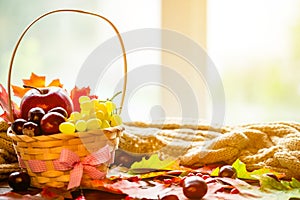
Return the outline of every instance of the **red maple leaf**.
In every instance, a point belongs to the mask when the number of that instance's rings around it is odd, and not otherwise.
[[[3,86],[4,85],[0,84],[0,105],[2,109],[4,112],[0,117],[4,119],[5,121],[10,122],[14,120],[11,117],[9,107],[9,98],[8,94],[6,90]],[[13,102],[12,103],[12,108],[13,116],[14,118],[18,118],[20,115],[20,110],[17,104]]]
[[[92,99],[98,97],[95,95],[90,95],[90,87],[88,87],[78,88],[76,85],[71,91],[70,97],[71,97],[73,103],[74,109],[74,111],[80,111],[79,97],[82,96],[88,96]]]

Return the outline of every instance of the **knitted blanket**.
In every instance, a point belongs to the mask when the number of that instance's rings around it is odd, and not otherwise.
[[[292,122],[277,122],[252,124],[229,127],[216,128],[209,125],[182,124],[172,123],[161,123],[149,124],[141,122],[132,122],[130,123],[125,123],[125,130],[123,135],[120,140],[120,148],[130,153],[146,154],[157,153],[162,157],[169,156],[178,157],[182,165],[193,166],[201,166],[208,164],[223,162],[231,164],[238,158],[247,165],[248,170],[258,169],[263,167],[272,169],[286,174],[287,178],[300,178],[300,123]]]

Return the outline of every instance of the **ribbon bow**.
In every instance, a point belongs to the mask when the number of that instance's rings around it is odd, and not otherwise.
[[[67,149],[63,149],[61,152],[60,157],[57,162],[64,168],[72,169],[70,173],[70,180],[68,186],[68,190],[72,188],[80,186],[81,178],[82,180],[83,171],[87,174],[93,179],[100,179],[104,177],[107,174],[96,169],[96,165],[97,166],[110,160],[111,158],[110,150],[108,145],[106,145],[106,146],[93,153],[88,156],[87,156],[81,161],[80,162],[80,157],[75,153]]]

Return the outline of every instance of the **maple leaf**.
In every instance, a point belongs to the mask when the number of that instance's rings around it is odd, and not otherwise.
[[[67,199],[68,198],[72,198],[72,197],[71,193],[62,189],[56,188],[44,187],[40,193],[43,199],[47,199],[60,200],[64,200],[66,196]]]
[[[8,122],[11,121],[12,121],[11,116],[9,113],[10,112],[9,107],[9,98],[8,94],[6,90],[3,86],[4,85],[0,84],[0,106],[4,112],[2,115],[0,115],[1,118]],[[13,114],[14,118],[18,118],[20,115],[20,110],[17,104],[13,102],[12,101],[12,106]]]
[[[27,85],[33,87],[40,88],[54,86],[61,87],[62,89],[63,85],[64,84],[61,84],[59,79],[56,79],[52,80],[46,87],[46,78],[45,76],[41,76],[34,74],[36,73],[31,73],[30,78],[28,79],[22,79],[24,85]],[[30,91],[30,88],[26,88],[13,85],[12,86],[12,87],[14,95],[20,98],[22,98],[29,89]]]
[[[19,200],[17,199],[22,200],[43,200],[45,199],[37,195],[29,194],[20,194],[15,192],[9,191],[11,192],[8,192],[0,194],[0,199],[11,200]]]
[[[92,99],[98,97],[95,95],[90,95],[90,87],[86,87],[78,88],[76,85],[71,91],[70,97],[71,97],[73,103],[74,109],[74,111],[80,111],[79,97],[82,96],[88,96]]]
[[[48,87],[53,86],[59,87],[63,88],[63,84],[59,82],[61,81],[59,79],[55,79],[51,81],[52,82],[48,84]]]
[[[129,170],[130,173],[145,173],[160,170],[174,170],[180,168],[178,159],[169,158],[164,160],[160,160],[159,156],[157,154],[153,154],[147,160],[144,156],[141,161],[135,162],[132,164]]]
[[[37,87],[45,87],[45,81],[46,77],[44,76],[39,76],[33,73],[31,73],[31,75],[29,79],[23,79],[23,84],[26,85]]]

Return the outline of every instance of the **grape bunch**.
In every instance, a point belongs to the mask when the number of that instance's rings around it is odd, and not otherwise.
[[[75,132],[82,132],[91,130],[95,130],[107,128],[117,126],[122,124],[122,119],[117,113],[117,109],[115,103],[111,99],[109,100],[102,101],[98,99],[91,99],[87,96],[82,96],[79,98],[80,108],[80,112],[76,111],[72,112],[66,122],[61,123],[59,127],[60,133],[71,134]]]

